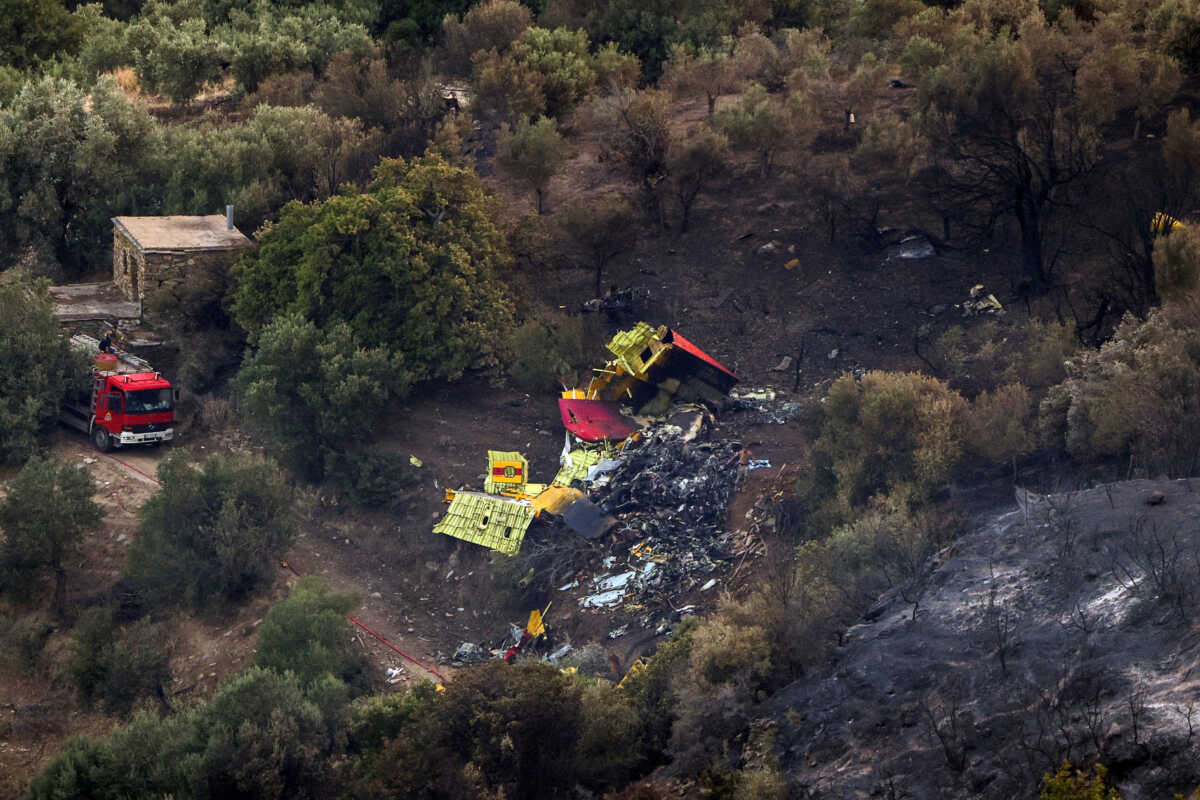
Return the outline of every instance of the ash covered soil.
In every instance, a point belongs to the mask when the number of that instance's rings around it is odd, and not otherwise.
[[[985,519],[939,555],[917,608],[894,594],[886,595],[846,636],[828,676],[796,683],[775,697],[783,764],[803,798],[1008,798],[1036,796],[1039,779],[1067,760],[1083,766],[1100,759],[1126,800],[1170,797],[1195,790],[1200,781],[1200,649],[1196,620],[1200,601],[1200,480],[1126,482],[1073,493],[1043,496],[1019,492],[1017,509]]]

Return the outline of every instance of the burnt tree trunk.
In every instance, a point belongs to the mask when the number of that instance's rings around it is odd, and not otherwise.
[[[1021,253],[1024,278],[1027,283],[1029,292],[1036,296],[1045,294],[1049,287],[1044,265],[1043,230],[1039,203],[1025,195],[1019,195],[1014,210],[1021,233]]]

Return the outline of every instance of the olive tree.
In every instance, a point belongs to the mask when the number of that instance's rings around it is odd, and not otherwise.
[[[532,123],[522,117],[514,129],[506,125],[502,126],[498,142],[497,163],[505,171],[526,182],[534,189],[536,210],[539,215],[544,213],[544,188],[567,158],[567,146],[553,119],[542,117]]]
[[[7,486],[5,499],[0,505],[0,530],[3,534],[0,547],[4,586],[10,592],[28,592],[37,578],[48,571],[54,576],[53,608],[60,617],[66,612],[67,590],[67,560],[85,534],[98,528],[104,512],[92,499],[95,489],[94,482],[84,466],[33,456]]]

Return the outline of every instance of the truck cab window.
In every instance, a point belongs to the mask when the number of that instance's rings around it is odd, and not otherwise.
[[[169,388],[151,389],[127,392],[126,409],[127,413],[152,413],[169,411],[173,410],[173,391]]]

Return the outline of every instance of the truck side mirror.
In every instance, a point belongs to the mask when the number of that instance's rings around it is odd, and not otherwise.
[[[174,403],[178,403],[180,399],[180,389],[173,387],[171,391],[172,391],[172,395]]]

